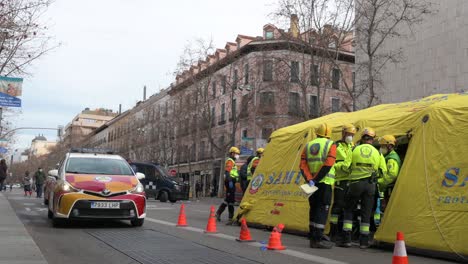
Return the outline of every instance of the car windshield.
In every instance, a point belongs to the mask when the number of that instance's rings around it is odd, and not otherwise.
[[[87,174],[94,174],[117,175],[133,175],[130,166],[123,160],[116,159],[98,158],[70,158],[67,166],[66,173]]]

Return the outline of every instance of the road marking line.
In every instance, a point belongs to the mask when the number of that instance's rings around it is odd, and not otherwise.
[[[32,210],[28,207],[24,208],[26,209],[26,211],[30,212]]]
[[[347,262],[343,262],[327,258],[309,254],[304,253],[296,250],[287,249],[280,251],[274,251],[281,254],[282,254],[291,256],[302,259],[311,261],[322,264],[347,264]],[[176,224],[161,220],[146,217],[145,220],[148,221],[165,225],[170,226],[176,226]],[[235,241],[236,237],[220,233],[215,234],[208,234],[212,236],[224,239]],[[183,227],[182,229],[193,231],[193,232],[204,233],[204,229],[193,227]],[[245,245],[260,247],[266,246],[258,242],[254,242],[250,243],[246,243]]]

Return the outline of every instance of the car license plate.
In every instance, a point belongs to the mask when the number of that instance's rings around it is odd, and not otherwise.
[[[91,208],[96,209],[119,209],[120,207],[120,203],[118,202],[91,202]]]

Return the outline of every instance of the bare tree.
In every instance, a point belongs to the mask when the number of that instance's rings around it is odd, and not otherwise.
[[[428,1],[414,0],[355,0],[356,4],[356,15],[357,19],[356,33],[357,53],[359,60],[357,71],[360,81],[356,84],[357,88],[355,94],[359,96],[364,95],[366,99],[363,106],[368,107],[378,102],[379,97],[375,91],[382,86],[381,77],[382,71],[388,63],[398,63],[405,59],[401,49],[395,50],[384,50],[385,43],[399,38],[406,37],[404,33],[413,26],[421,22],[426,15],[431,13],[431,6]]]
[[[47,28],[41,21],[42,16],[52,2],[52,0],[0,0],[0,74],[4,76],[27,74],[27,68],[32,62],[58,46],[59,45],[51,45],[52,37],[47,35]]]
[[[271,15],[282,24],[286,25],[287,20],[290,24],[290,32],[282,32],[281,39],[288,42],[289,57],[282,55],[275,58],[280,64],[282,82],[288,84],[284,87],[289,91],[291,84],[299,85],[302,96],[302,101],[297,113],[291,113],[301,116],[305,120],[322,115],[330,110],[325,108],[324,102],[329,88],[343,87],[351,99],[354,95],[351,82],[342,80],[351,80],[349,64],[353,64],[354,58],[353,54],[345,56],[345,52],[351,53],[352,32],[355,20],[354,13],[354,1],[348,0],[279,0],[276,11]],[[311,90],[315,90],[318,102],[307,102],[307,95]],[[350,63],[343,63],[343,57],[347,57]],[[344,106],[349,112],[350,108],[345,102]]]

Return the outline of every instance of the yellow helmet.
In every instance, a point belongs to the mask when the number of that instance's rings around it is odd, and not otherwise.
[[[365,127],[367,128],[364,128],[362,132],[362,136],[367,135],[373,138],[376,136],[376,133],[374,129],[369,127]]]
[[[240,150],[236,147],[234,146],[229,149],[229,153],[231,153],[240,154]]]
[[[256,153],[261,154],[263,154],[264,150],[264,148],[258,148],[256,151]]]
[[[317,136],[325,137],[326,138],[330,138],[331,136],[331,128],[328,124],[324,123],[320,125],[321,126],[317,128],[315,132]]]
[[[356,132],[356,127],[352,124],[347,124],[343,126],[343,132],[348,133],[355,134]]]
[[[385,135],[379,138],[379,144],[383,145],[387,145],[389,144],[395,146],[397,141],[396,142],[396,138],[392,135]]]

